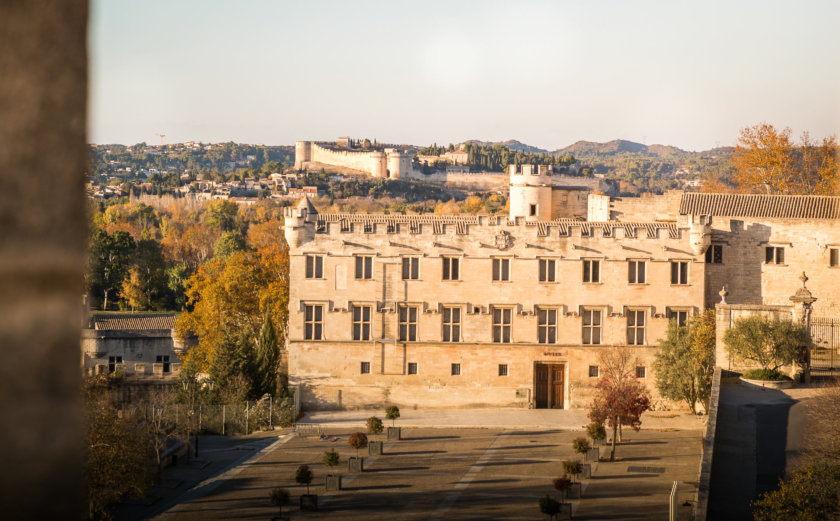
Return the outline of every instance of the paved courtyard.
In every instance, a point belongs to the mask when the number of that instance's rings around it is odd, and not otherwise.
[[[356,452],[347,446],[348,435],[356,429],[334,428],[328,431],[335,441],[286,434],[251,459],[184,495],[180,503],[155,519],[269,519],[278,513],[268,500],[269,490],[280,485],[292,493],[292,504],[283,511],[293,519],[331,519],[354,520],[434,519],[541,519],[537,499],[546,494],[556,495],[550,480],[562,474],[562,460],[575,458],[570,442],[582,432],[562,429],[516,430],[485,428],[404,428],[402,441],[386,442],[384,456],[366,456],[364,473],[350,474],[345,461]],[[680,502],[693,501],[698,473],[702,431],[696,428],[688,430],[664,429],[625,433],[625,442],[617,448],[617,462],[599,462],[591,480],[583,480],[583,499],[572,501],[576,519],[668,519],[668,498],[673,481],[680,481]],[[293,481],[296,467],[308,463],[316,475],[310,490],[319,496],[319,512],[300,512],[297,506],[298,496],[307,490]],[[328,469],[321,464],[322,453],[334,447],[343,461],[337,469],[343,476],[343,491],[324,492],[324,479]],[[680,506],[680,519],[689,520],[690,506]]]

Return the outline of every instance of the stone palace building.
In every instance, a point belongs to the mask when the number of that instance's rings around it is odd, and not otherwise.
[[[637,353],[636,375],[655,393],[652,364],[659,340],[665,336],[669,320],[684,323],[688,317],[720,302],[719,291],[725,286],[727,304],[786,306],[802,283],[796,277],[807,271],[815,295],[814,314],[840,316],[840,197],[680,193],[623,199],[588,193],[586,220],[565,219],[563,205],[552,199],[551,170],[529,166],[510,169],[510,216],[470,216],[335,214],[319,213],[307,198],[285,213],[285,235],[290,248],[290,283],[288,341],[289,383],[300,386],[303,407],[324,409],[373,407],[390,402],[405,407],[460,407],[501,406],[551,408],[587,406],[599,376],[598,353],[608,346],[627,346]]]

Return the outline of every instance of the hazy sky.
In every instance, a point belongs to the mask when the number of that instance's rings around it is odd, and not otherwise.
[[[670,144],[693,150],[735,143],[739,128],[764,121],[818,137],[840,132],[840,1],[601,1],[340,1],[92,0],[90,138],[94,143],[160,142],[155,133],[166,133],[166,143],[187,141],[291,144],[297,139],[334,139],[340,135],[416,144],[512,139],[554,150],[581,139],[599,141],[621,138],[640,142]]]

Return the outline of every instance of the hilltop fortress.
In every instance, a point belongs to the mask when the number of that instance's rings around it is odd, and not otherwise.
[[[393,179],[403,179],[412,177],[412,164],[411,157],[408,153],[392,148],[387,148],[383,150],[359,151],[348,149],[344,138],[345,149],[316,143],[312,141],[296,141],[295,146],[295,168],[299,170],[316,168],[320,165],[346,168],[378,178]]]
[[[652,361],[671,320],[683,325],[692,315],[717,306],[719,338],[737,317],[757,313],[803,320],[832,325],[829,333],[813,341],[840,350],[840,294],[840,197],[680,193],[625,199],[590,192],[574,198],[551,185],[548,168],[526,165],[510,169],[510,212],[509,216],[474,215],[320,214],[307,198],[285,212],[285,234],[290,250],[288,372],[291,384],[300,386],[302,403],[309,408],[362,408],[391,403],[411,407],[454,407],[499,406],[568,408],[588,405],[600,373],[598,355],[607,347],[621,346],[632,349],[637,359],[636,376],[650,388],[658,406],[669,405],[656,394]],[[725,368],[737,367],[719,344],[716,364]],[[813,296],[803,283],[810,278]]]

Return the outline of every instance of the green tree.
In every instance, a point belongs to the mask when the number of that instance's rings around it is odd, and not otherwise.
[[[685,401],[694,414],[697,401],[701,401],[705,404],[709,397],[714,366],[715,332],[715,321],[714,310],[707,310],[689,320],[688,326],[680,326],[673,320],[669,323],[666,338],[660,341],[654,364],[657,389],[662,396],[675,401]]]
[[[817,462],[795,471],[789,479],[781,481],[778,490],[767,492],[753,503],[753,516],[756,521],[787,521],[791,520],[806,521],[836,520],[840,514],[840,466],[835,462]]]
[[[225,332],[223,339],[217,350],[209,371],[221,394],[229,393],[233,395],[242,394],[246,397],[252,396],[255,382],[255,351],[253,345],[253,332],[247,328],[240,331],[238,335]],[[244,380],[248,384],[246,389],[239,388]]]
[[[133,312],[138,309],[142,310],[147,309],[149,303],[143,290],[143,283],[140,276],[139,269],[135,266],[130,269],[121,286],[121,295]]]
[[[87,285],[92,294],[103,296],[102,308],[107,310],[109,297],[119,292],[120,286],[125,278],[135,247],[135,243],[131,235],[123,231],[116,231],[111,235],[101,229],[95,229],[90,237],[89,248],[89,265],[87,273]]]
[[[277,385],[279,353],[279,348],[277,340],[277,335],[270,314],[266,314],[257,345],[254,368],[254,382],[256,395],[261,396],[265,394],[274,395],[276,391]]]
[[[724,342],[731,355],[741,360],[753,362],[759,365],[762,369],[776,371],[782,366],[802,361],[805,347],[809,341],[809,333],[804,327],[789,321],[783,321],[775,318],[771,319],[761,316],[752,316],[736,320],[735,324],[724,334]]]
[[[232,255],[233,253],[247,250],[247,246],[243,237],[238,231],[226,231],[219,237],[214,246],[214,251],[215,257],[224,259]]]
[[[219,199],[210,202],[207,207],[206,214],[207,223],[211,225],[219,228],[223,231],[232,231],[235,227],[238,211],[238,207],[236,203],[232,201]]]

